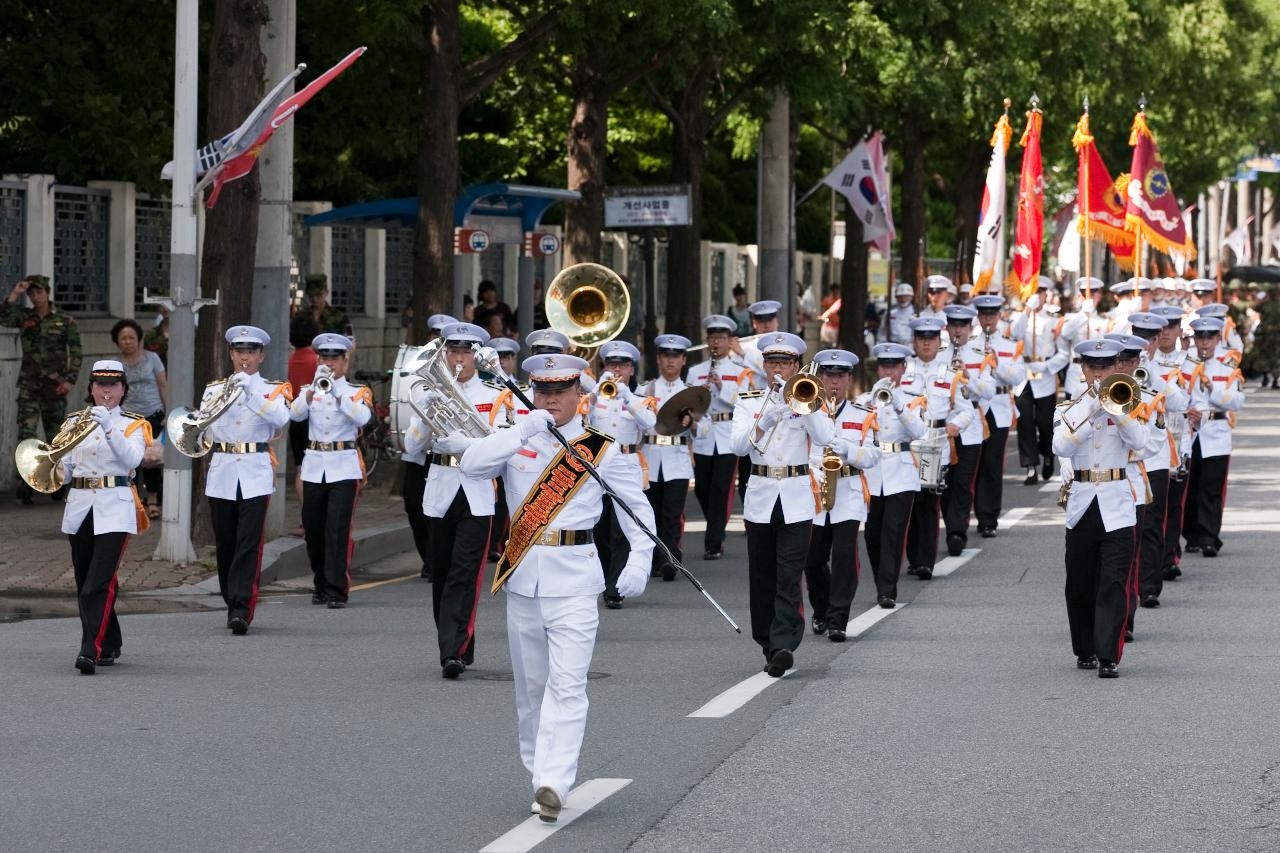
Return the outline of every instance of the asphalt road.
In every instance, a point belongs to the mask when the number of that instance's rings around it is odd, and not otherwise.
[[[797,670],[721,718],[688,717],[723,691],[758,673],[762,659],[751,640],[733,634],[686,582],[658,583],[620,612],[604,611],[589,690],[591,709],[579,780],[632,780],[537,845],[536,850],[1280,850],[1279,583],[1277,578],[1280,394],[1252,394],[1236,437],[1225,551],[1218,560],[1188,557],[1186,575],[1166,590],[1160,610],[1139,612],[1137,642],[1126,649],[1120,680],[1104,681],[1074,668],[1062,601],[1062,523],[1053,492],[1007,480],[1006,507],[1021,519],[950,574],[927,583],[903,579],[904,606],[843,647],[809,635],[797,654]],[[71,669],[79,632],[74,619],[0,624],[0,847],[8,851],[318,851],[479,850],[526,821],[531,789],[518,758],[501,597],[480,607],[477,664],[455,683],[440,679],[430,614],[430,586],[414,578],[359,590],[345,612],[313,608],[301,594],[267,597],[249,637],[231,637],[216,611],[125,616],[125,655],[118,667],[84,679]],[[700,534],[690,532],[690,567],[742,625],[747,625],[745,536],[733,535],[723,562],[701,562]],[[413,561],[402,557],[379,567],[388,580],[413,572]],[[873,588],[863,585],[853,613],[873,607]]]

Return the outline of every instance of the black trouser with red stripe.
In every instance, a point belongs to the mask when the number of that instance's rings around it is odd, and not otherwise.
[[[1065,564],[1066,568],[1065,598],[1073,650],[1078,657],[1096,656],[1104,661],[1119,662],[1123,652],[1123,633],[1129,611],[1130,573],[1135,541],[1135,527],[1122,527],[1108,533],[1105,529],[1096,498],[1073,528],[1066,530]]]
[[[414,542],[415,548],[420,558],[423,571],[429,575],[430,566],[429,526],[423,510],[423,498],[429,465],[403,460],[403,504]]]
[[[617,519],[618,512],[612,499],[608,495],[602,497],[602,509],[600,517],[593,529],[593,536],[605,581],[607,594],[615,595],[617,580],[626,564],[630,549],[630,542],[622,531]]]
[[[237,485],[237,500],[209,498],[212,525],[215,533],[216,555],[220,590],[228,611],[228,619],[239,616],[252,623],[258,594],[265,520],[270,497],[266,495],[247,499],[240,497],[240,489]]]
[[[1134,543],[1131,555],[1128,582],[1126,628],[1131,632],[1134,628],[1134,618],[1139,602],[1138,594],[1141,556],[1141,539],[1148,508],[1146,504],[1139,503],[1135,507]]]
[[[872,496],[869,505],[865,536],[869,558],[877,587],[877,595],[896,599],[906,534],[917,492],[908,491],[890,495]]]
[[[1009,427],[996,427],[993,413],[988,411],[986,417],[989,428],[989,437],[982,443],[974,489],[974,509],[979,529],[996,529],[1001,511],[1005,456]]]
[[[941,511],[947,537],[958,535],[967,542],[967,534],[974,497],[974,492],[980,457],[982,453],[983,444],[964,445],[957,439],[955,443],[956,457],[946,475],[946,487],[941,497]]]
[[[344,602],[348,599],[350,583],[349,569],[352,550],[351,526],[361,481],[349,479],[320,483],[304,481],[302,515],[308,556],[313,574],[314,591],[319,596]]]
[[[1159,596],[1162,590],[1166,532],[1169,516],[1170,474],[1168,470],[1148,471],[1148,479],[1152,500],[1147,506],[1141,533],[1138,590],[1140,596],[1152,595]]]
[[[1020,464],[1023,468],[1039,467],[1042,463],[1051,464],[1054,457],[1052,450],[1052,421],[1056,395],[1049,395],[1038,398],[1034,395],[1029,381],[1017,399],[1018,416],[1017,435]]]
[[[1181,538],[1189,478],[1185,473],[1181,480],[1173,477],[1171,472],[1169,483],[1163,559],[1163,567],[1167,569],[1179,564],[1182,554]]]
[[[694,454],[695,476],[694,493],[706,520],[705,551],[716,552],[722,550],[725,537],[725,529],[730,511],[734,473],[739,463],[739,457],[732,453]]]
[[[932,570],[936,562],[938,537],[940,523],[939,510],[940,494],[922,489],[915,497],[911,510],[906,542],[906,554],[908,566],[913,567],[920,566]]]
[[[1220,550],[1223,544],[1220,538],[1221,526],[1227,490],[1227,478],[1230,459],[1229,455],[1202,457],[1200,444],[1197,440],[1193,446],[1182,532],[1187,544],[1211,545]]]
[[[805,625],[801,584],[812,523],[811,518],[787,524],[780,499],[775,502],[769,523],[746,522],[748,544],[749,592],[752,637],[761,647],[767,660],[778,649],[796,650],[803,638]]]
[[[687,499],[688,479],[650,481],[646,495],[653,511],[656,522],[658,537],[667,547],[678,561],[684,561],[680,545],[683,529],[685,504]],[[661,550],[654,548],[651,570],[658,572],[663,568],[667,561]]]
[[[472,515],[465,492],[459,487],[444,517],[428,519],[431,530],[433,615],[436,622],[441,664],[448,658],[457,658],[469,666],[474,660],[475,621],[487,557],[493,517]]]
[[[827,524],[812,526],[804,573],[814,620],[826,622],[829,630],[844,630],[847,624],[850,607],[858,585],[860,571],[857,538],[860,522],[854,519],[832,524],[828,517]]]
[[[80,619],[82,626],[82,636],[79,654],[95,660],[105,655],[118,652],[122,645],[122,636],[114,605],[117,591],[117,571],[130,535],[124,532],[94,533],[93,514],[91,509],[76,533],[69,535]]]

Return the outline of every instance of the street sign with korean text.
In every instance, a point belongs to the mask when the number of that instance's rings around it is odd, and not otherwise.
[[[629,188],[611,188],[605,198],[605,225],[609,228],[627,228],[685,226],[689,224],[689,184]]]

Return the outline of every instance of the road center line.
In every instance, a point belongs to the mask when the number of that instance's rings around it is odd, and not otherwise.
[[[482,849],[479,853],[525,853],[544,841],[556,832],[575,821],[593,807],[631,783],[633,779],[611,778],[600,778],[584,782],[571,792],[557,822],[553,823],[542,822],[538,816],[532,816]]]
[[[727,689],[687,716],[691,718],[723,718],[734,712],[771,685],[782,679],[773,677],[764,672],[759,672]],[[798,670],[793,668],[784,673],[783,678],[790,676]]]
[[[965,548],[959,556],[948,556],[936,564],[933,571],[933,577],[938,578],[948,576],[957,570],[966,563],[973,559],[982,550],[975,548]]]

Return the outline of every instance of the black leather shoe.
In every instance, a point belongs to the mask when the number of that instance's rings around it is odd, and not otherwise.
[[[457,679],[465,670],[465,666],[460,659],[454,658],[447,658],[442,665],[442,674],[445,679]]]
[[[827,634],[828,638],[831,642],[840,643],[846,642],[846,630],[832,628],[828,630]]]
[[[1054,470],[1054,463],[1051,457],[1048,461],[1044,463],[1041,470],[1041,474],[1044,480],[1048,481],[1052,478]]]
[[[708,561],[719,560],[723,555],[723,548],[715,550],[707,550],[704,554],[704,560]]]
[[[920,569],[916,566],[909,566],[905,573],[910,576],[916,576]]]
[[[79,655],[76,659],[74,666],[83,675],[93,675],[96,668],[96,663],[94,658],[84,655]]]
[[[815,635],[823,635],[827,633],[827,626],[825,621],[814,617],[811,621],[811,629]]]
[[[345,601],[334,598],[327,601],[327,605],[328,609],[344,609],[347,605],[346,601]]]
[[[1163,579],[1166,581],[1172,581],[1177,579],[1182,573],[1180,569],[1177,565],[1171,565],[1165,567],[1163,570]]]
[[[120,649],[105,652],[96,660],[97,666],[112,667],[121,654]]]
[[[668,563],[663,565],[661,569],[661,577],[664,582],[671,582],[675,580],[677,572],[676,568],[672,565]]]
[[[227,625],[231,630],[234,635],[241,636],[247,634],[249,627],[248,621],[244,617],[236,616],[229,619]]]
[[[1116,663],[1104,660],[1099,662],[1098,669],[1098,678],[1118,678],[1118,668]]]
[[[879,606],[884,609],[892,609],[895,607],[895,603],[894,599],[887,596],[879,596],[877,600]]]
[[[1187,543],[1184,548],[1184,552],[1191,553],[1199,553],[1201,550],[1201,546],[1199,542],[1195,543]]]
[[[1024,485],[1035,485],[1038,481],[1038,475],[1034,467],[1030,467],[1026,470],[1028,471],[1026,478],[1024,480]]]
[[[998,534],[995,528],[986,527],[980,529],[980,534],[982,538],[996,538]]]
[[[1141,606],[1145,608],[1157,608],[1160,606],[1160,602],[1157,596],[1153,594],[1147,594],[1142,597]]]
[[[312,605],[322,605],[326,604],[328,600],[327,597],[319,593],[313,593],[311,600]]]
[[[420,572],[420,578],[430,580],[431,576],[431,570],[426,566],[422,566]]]
[[[606,592],[603,597],[606,608],[616,610],[622,608],[624,600],[622,596],[616,594],[611,594]]]
[[[1097,669],[1099,665],[1098,659],[1095,654],[1090,656],[1077,658],[1077,668],[1087,670]]]
[[[1219,547],[1212,544],[1207,544],[1201,547],[1201,552],[1202,556],[1208,558],[1217,558],[1219,551]]]
[[[964,537],[958,534],[952,534],[947,536],[947,549],[949,556],[955,557],[960,556],[964,548],[966,541]]]
[[[931,580],[933,576],[933,570],[931,567],[919,566],[916,571],[916,575],[920,580],[925,581]]]
[[[778,649],[771,656],[765,671],[769,675],[776,678],[780,677],[793,666],[794,661],[792,653],[788,650],[784,649]]]
[[[1126,629],[1124,632],[1124,639],[1126,643],[1130,643],[1135,642],[1134,633],[1131,629]]]

